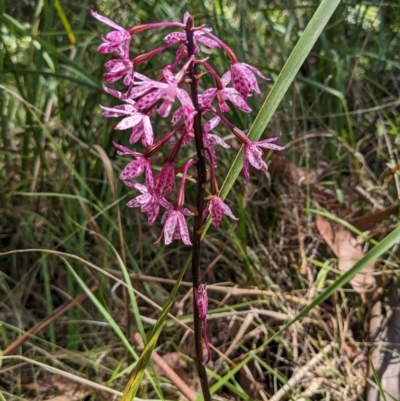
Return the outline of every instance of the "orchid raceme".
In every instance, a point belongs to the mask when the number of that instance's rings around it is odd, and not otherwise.
[[[221,121],[213,104],[217,103],[221,113],[230,111],[227,100],[234,106],[244,112],[252,112],[246,101],[251,92],[260,93],[256,78],[256,74],[263,79],[267,79],[258,69],[246,63],[240,62],[235,54],[223,41],[212,34],[211,29],[201,26],[188,28],[188,20],[194,21],[188,12],[184,14],[183,23],[176,22],[156,23],[127,29],[93,11],[92,16],[114,29],[103,37],[103,43],[99,48],[99,53],[114,53],[114,57],[105,63],[106,73],[104,77],[108,83],[113,83],[123,78],[122,83],[127,86],[127,92],[123,93],[113,88],[104,89],[124,103],[113,107],[102,106],[104,116],[122,118],[115,126],[116,130],[132,129],[129,141],[131,145],[136,144],[141,138],[142,146],[151,147],[154,141],[153,119],[155,110],[163,118],[168,117],[178,98],[180,104],[177,108],[170,123],[175,124],[182,118],[184,122],[175,134],[182,139],[175,141],[173,161],[169,156],[168,175],[164,167],[159,176],[155,187],[147,187],[147,193],[142,186],[129,184],[142,193],[138,201],[129,201],[128,207],[141,206],[141,210],[150,214],[149,222],[153,223],[160,207],[164,207],[165,202],[161,200],[171,192],[174,186],[175,176],[173,172],[173,164],[180,147],[195,139],[196,134],[193,126],[195,117],[198,113],[201,120],[205,118],[201,125],[202,145],[209,149],[205,154],[209,164],[217,165],[217,152],[214,145],[229,147],[220,136],[208,133]],[[133,55],[128,51],[131,35],[149,29],[164,28],[176,27],[181,28],[181,32],[176,31],[165,34],[164,41],[167,45],[162,46],[141,55]],[[250,179],[248,163],[262,171],[267,171],[267,166],[262,157],[261,147],[280,151],[283,147],[272,144],[277,138],[251,143],[244,134],[244,172],[246,183]],[[152,78],[136,71],[136,65],[151,58],[164,51],[170,50],[175,44],[178,48],[177,57],[173,65],[165,65],[158,77]],[[151,157],[116,144],[121,154],[130,154],[136,159],[128,164],[119,176],[124,182],[136,179],[144,172],[147,165],[151,166]],[[193,66],[203,66],[212,76],[216,87],[207,89],[197,94],[197,108],[194,103],[193,94],[187,87],[189,70]],[[202,45],[211,48],[223,48],[232,62],[231,69],[220,77],[209,62],[197,57]],[[233,218],[229,207],[219,198],[217,193],[211,193],[212,198],[207,209],[210,213],[215,226],[220,226],[222,213]],[[150,206],[137,203],[149,197],[155,191]],[[167,190],[160,191],[156,189],[166,178]],[[191,55],[188,46],[189,35],[192,39],[193,47]],[[222,121],[232,130],[231,126],[224,117]],[[179,65],[186,57],[186,61],[180,68]],[[228,87],[231,81],[234,87]],[[199,79],[200,73],[194,79]],[[215,116],[207,117],[210,113]],[[165,242],[170,241],[168,236]],[[180,221],[184,218],[182,214]]]
[[[244,147],[244,172],[246,183],[250,179],[249,164],[261,171],[267,171],[267,163],[262,159],[263,149],[282,150],[282,146],[274,144],[278,137],[251,142],[241,130],[231,124],[225,114],[233,107],[247,113],[252,112],[246,101],[253,93],[260,94],[257,77],[267,80],[263,73],[251,65],[240,61],[232,49],[205,26],[195,26],[193,17],[187,11],[183,17],[183,22],[158,22],[125,28],[92,10],[92,16],[113,30],[101,37],[103,42],[98,49],[101,54],[111,54],[111,58],[105,64],[104,80],[110,85],[103,89],[119,101],[116,106],[101,106],[104,117],[117,119],[114,130],[129,130],[130,134],[122,144],[115,144],[119,154],[132,158],[119,175],[125,185],[140,193],[127,203],[128,207],[138,208],[148,215],[148,222],[152,226],[163,208],[161,223],[163,227],[156,243],[163,242],[167,245],[177,240],[188,246],[192,245],[193,260],[198,259],[201,230],[209,213],[215,226],[219,227],[224,216],[237,220],[228,205],[220,198],[216,176],[219,147],[229,148],[228,144],[218,135],[223,125],[233,132]],[[141,54],[133,54],[130,47],[132,35],[138,35],[141,31],[168,29],[160,46]],[[226,53],[232,66],[220,76],[207,57],[213,48]],[[206,319],[207,310],[203,307],[207,294],[205,287],[200,286],[198,277],[194,279],[195,294],[202,319]],[[169,153],[154,180],[153,175],[154,168],[152,157],[162,149]],[[184,206],[186,185],[193,188],[193,180],[196,185],[196,204],[189,208]],[[146,61],[159,57],[160,69],[146,75],[142,69]],[[184,163],[186,155],[182,150],[195,144],[197,157]],[[163,64],[162,53],[172,51],[176,59],[169,64]],[[207,88],[201,77],[207,74],[213,79],[214,87]],[[187,218],[193,218],[193,229],[190,234]],[[161,118],[169,120],[158,124],[156,130],[154,123]],[[203,47],[207,48],[206,58],[200,56]],[[168,126],[175,126],[172,130],[161,131]],[[175,189],[175,182],[180,180],[179,188]],[[175,199],[170,197],[176,193]]]

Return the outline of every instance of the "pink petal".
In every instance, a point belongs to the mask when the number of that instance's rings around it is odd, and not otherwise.
[[[130,104],[124,104],[122,105],[118,105],[112,108],[100,105],[100,109],[104,110],[103,115],[103,116],[108,117],[118,117],[130,115],[135,112],[137,111],[135,106]]]
[[[186,132],[189,134],[193,133],[193,128],[194,118],[197,113],[197,111],[192,111],[194,110],[188,107],[186,105],[183,109],[184,120],[185,128]]]
[[[248,67],[253,73],[254,73],[261,77],[261,78],[265,80],[269,80],[269,78],[268,78],[263,74],[256,68],[246,63],[241,63]]]
[[[224,214],[228,216],[229,217],[234,220],[238,220],[239,219],[235,216],[233,214],[230,208],[219,198],[220,200],[220,204]]]
[[[137,72],[135,72],[135,78],[136,78],[142,81],[152,82],[153,81],[144,75]],[[141,83],[135,82],[138,84],[143,84]]]
[[[91,16],[96,19],[110,26],[115,29],[124,31],[125,29],[117,24],[111,20],[99,14],[95,11],[94,10],[90,10]]]
[[[130,71],[126,71],[126,74],[123,80],[123,84],[127,86],[129,86],[133,84],[134,80],[134,74],[133,67]]]
[[[151,83],[143,83],[142,85],[136,86],[130,90],[130,98],[134,99],[141,96],[154,87],[153,86]],[[136,78],[136,74],[135,72],[135,76]]]
[[[218,199],[220,198],[216,197],[211,200],[211,202],[210,211],[214,226],[219,227],[222,220],[223,212],[223,211],[219,202],[218,203]]]
[[[147,193],[146,193],[142,195],[141,195],[127,202],[126,206],[129,207],[139,207],[144,205],[148,203],[151,198],[151,195]]]
[[[112,59],[103,64],[107,71],[112,72],[118,71],[126,67],[128,63],[123,60],[119,59]]]
[[[256,145],[258,146],[269,149],[277,151],[281,151],[285,149],[285,148],[286,147],[273,144],[264,144],[262,145]]]
[[[174,125],[182,118],[183,114],[183,109],[181,105],[175,112],[173,115],[171,122],[172,125]]]
[[[143,124],[141,123],[140,122],[137,126],[132,129],[132,132],[130,136],[129,141],[130,144],[134,144],[139,141],[143,134]]]
[[[169,194],[173,190],[175,183],[175,171],[174,166],[171,162],[166,162],[162,168],[157,178],[155,185],[155,189],[156,193],[160,196],[165,196]]]
[[[241,110],[245,112],[252,112],[251,108],[247,105],[246,101],[240,96],[234,88],[227,88],[220,92],[224,98],[230,101]]]
[[[223,91],[220,91],[217,95],[218,99],[218,103],[219,107],[222,112],[228,112],[230,109],[224,98],[223,94],[221,92]]]
[[[199,42],[203,44],[208,47],[213,48],[219,48],[220,46],[216,41],[206,36],[200,35],[195,35],[195,39]],[[198,32],[200,33],[201,31],[194,32],[196,33]]]
[[[178,219],[179,229],[179,233],[183,243],[186,245],[192,245],[191,240],[190,242],[190,237],[188,229],[187,224],[184,217],[182,213],[178,213]]]
[[[160,200],[160,205],[167,209],[167,211],[173,209],[173,207],[172,203],[168,202],[163,196]]]
[[[177,83],[174,75],[172,72],[171,66],[167,65],[163,70],[163,75],[166,81],[169,85],[177,86]]]
[[[103,74],[104,79],[109,83],[113,83],[120,79],[122,76],[126,74],[126,72],[125,70],[121,70],[121,71],[107,73]]]
[[[216,88],[211,88],[209,89],[208,89],[204,92],[201,95],[202,103],[202,107],[208,107],[213,101],[217,93],[218,89]]]
[[[228,71],[221,77],[221,81],[224,87],[226,87],[231,80],[231,73],[232,72]]]
[[[184,14],[183,19],[183,24],[186,25],[187,23],[188,18],[191,16],[189,12],[186,11]]]
[[[176,53],[176,60],[179,61],[183,59],[188,53],[187,54],[187,49],[186,45],[181,45],[178,49]]]
[[[98,52],[101,54],[107,54],[111,53],[115,51],[116,46],[108,43],[102,43],[98,48]]]
[[[284,147],[279,145],[271,144],[271,142],[273,142],[277,141],[280,137],[279,135],[278,137],[274,137],[270,138],[255,142],[253,142],[253,144],[259,147],[280,151],[284,149]]]
[[[119,177],[122,180],[127,180],[136,178],[143,173],[144,169],[145,160],[139,160],[141,159],[130,162],[127,166],[126,166],[120,174]]]
[[[131,38],[130,34],[122,28],[122,30],[112,31],[106,34],[105,36],[106,40],[110,42],[115,44],[119,44]]]
[[[125,129],[130,128],[138,124],[142,119],[143,118],[141,114],[136,114],[124,118],[119,122],[115,128],[117,130],[123,130]]]
[[[194,216],[194,213],[188,209],[184,207],[182,209],[182,214],[186,216]]]
[[[147,208],[146,209],[146,205],[143,207],[142,207],[141,211],[149,213],[148,214],[148,222],[151,226],[154,223],[159,213],[160,205],[157,201],[153,201],[153,202],[149,204]]]
[[[163,41],[169,44],[183,42],[187,41],[186,40],[186,34],[178,32],[173,32],[164,37]]]
[[[132,150],[127,147],[124,146],[119,144],[114,141],[113,140],[113,145],[119,150],[118,153],[118,154],[123,155],[131,155],[136,157],[140,157],[141,155],[140,153],[132,151]]]
[[[176,227],[177,227],[178,221],[177,211],[174,210],[170,212],[170,213],[164,224],[163,231],[165,244],[168,245],[172,242]]]
[[[160,116],[165,118],[166,117],[169,115],[172,107],[173,101],[169,100],[170,99],[165,99],[157,111]]]
[[[144,185],[136,182],[128,181],[124,181],[123,184],[131,188],[133,188],[139,190],[142,194],[146,194],[149,193],[148,188]]]
[[[220,117],[216,116],[215,116],[207,122],[204,126],[204,132],[207,133],[212,130],[217,126],[220,121]]]
[[[250,145],[248,151],[248,159],[251,165],[255,167],[257,169],[262,171],[266,171],[268,170],[268,166],[267,165],[262,159],[263,152],[258,147]]]
[[[153,128],[149,117],[148,116],[144,116],[142,121],[143,127],[143,131],[142,144],[147,147],[153,145],[154,137]]]
[[[232,83],[234,87],[244,99],[247,99],[249,93],[256,85],[258,89],[256,80],[253,74],[241,63],[234,63],[231,67],[231,73]]]
[[[149,192],[153,190],[154,186],[153,174],[152,172],[150,163],[147,163],[145,167],[146,185],[148,189]]]
[[[179,88],[177,90],[177,96],[181,104],[185,107],[185,106],[189,108],[190,108],[193,112],[194,108],[190,95],[184,90]]]
[[[205,152],[207,160],[210,161],[208,162],[214,166],[215,169],[217,166],[217,161],[216,152],[214,148],[212,147],[208,147],[207,151]]]
[[[216,135],[212,134],[207,134],[207,135],[209,142],[218,144],[219,145],[225,148],[230,148],[230,145],[229,145],[221,138]]]
[[[103,90],[107,93],[108,93],[117,98],[121,100],[124,100],[126,95],[121,92],[114,89],[108,88],[107,86],[103,85]]]
[[[156,89],[151,92],[145,95],[139,100],[138,100],[136,104],[137,108],[142,109],[140,110],[146,109],[151,106],[155,104],[157,101],[161,99],[164,93],[164,89]]]

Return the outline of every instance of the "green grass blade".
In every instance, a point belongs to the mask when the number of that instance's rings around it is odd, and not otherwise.
[[[67,267],[74,277],[76,281],[87,295],[88,297],[93,303],[97,309],[103,316],[105,318],[126,348],[136,361],[139,358],[137,354],[117,323],[115,321],[109,312],[101,303],[89,288],[83,280],[76,272],[69,262],[65,258],[61,258]]]
[[[32,34],[29,30],[25,29],[23,25],[9,15],[4,13],[0,18],[12,26],[18,31],[23,34],[29,36],[34,40],[35,40],[46,50],[53,56],[60,60],[72,68],[75,73],[82,78],[85,83],[95,89],[101,89],[101,84],[90,74],[86,71],[73,60],[50,43],[42,38],[38,36]]]
[[[71,44],[75,44],[76,42],[76,38],[74,34],[70,23],[59,0],[55,0],[54,6],[65,29]]]
[[[185,264],[173,288],[164,308],[161,313],[154,328],[150,338],[143,351],[137,363],[125,388],[121,401],[132,401],[136,395],[140,385],[147,366],[151,358],[151,354],[155,347],[171,307],[173,303],[180,285],[190,261],[190,257]]]
[[[379,393],[379,394],[383,401],[387,401],[384,390],[383,391],[382,385],[380,380],[379,375],[375,368],[372,360],[370,358],[369,361],[370,368],[372,371],[376,386],[377,386]]]

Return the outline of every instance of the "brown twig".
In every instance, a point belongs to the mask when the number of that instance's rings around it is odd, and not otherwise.
[[[34,326],[27,332],[12,343],[2,352],[2,356],[6,356],[11,354],[19,347],[24,343],[29,340],[30,337],[35,335],[50,324],[53,321],[61,315],[82,302],[87,296],[86,293],[83,293],[78,295],[74,298],[66,302],[57,308],[49,315],[44,319],[38,323]],[[99,285],[94,285],[90,290],[93,292],[97,291]]]
[[[194,401],[198,398],[194,391],[184,382],[164,360],[157,352],[153,351],[151,357],[156,365],[158,365],[164,372],[165,377],[167,377],[177,388],[189,401]],[[143,341],[140,334],[136,332],[133,337],[140,347],[144,347]]]

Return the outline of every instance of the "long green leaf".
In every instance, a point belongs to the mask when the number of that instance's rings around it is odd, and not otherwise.
[[[190,258],[184,266],[173,288],[164,308],[163,309],[157,321],[150,338],[143,351],[137,363],[125,388],[121,401],[132,401],[136,395],[140,385],[147,366],[151,357],[152,352],[154,349],[161,332],[169,311],[175,298],[180,285],[190,261]]]

